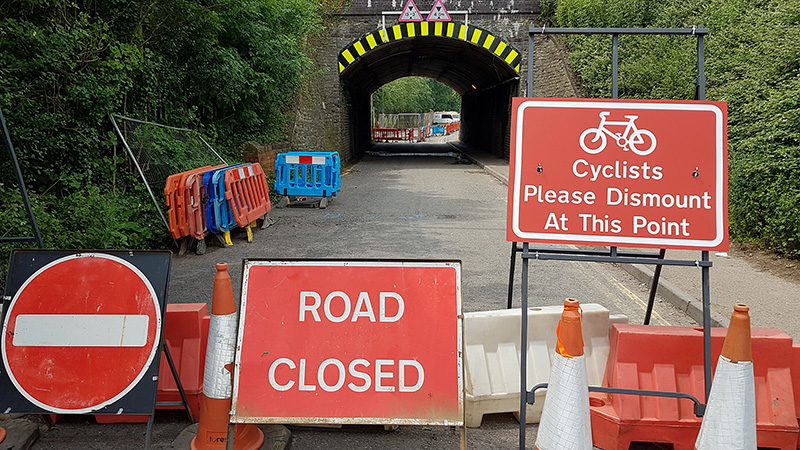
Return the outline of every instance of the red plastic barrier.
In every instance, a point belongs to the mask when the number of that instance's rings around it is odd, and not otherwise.
[[[792,365],[791,369],[794,394],[794,398],[798,427],[800,427],[800,344],[794,344],[792,350]],[[800,434],[799,432],[796,447],[800,450]]]
[[[378,128],[374,128],[372,131],[373,140],[392,141],[409,141],[413,140],[414,133],[414,129]]]
[[[614,325],[611,340],[611,350],[606,368],[603,385],[619,388],[657,390],[688,393],[704,403],[705,397],[703,367],[703,330],[697,328],[633,325]],[[627,450],[632,442],[653,442],[670,444],[674,450],[692,450],[702,421],[694,415],[692,401],[684,399],[590,393],[592,428],[594,445],[607,450]],[[798,425],[790,370],[792,346],[792,338],[776,329],[751,329],[756,393],[757,437],[759,447],[787,450],[794,450],[798,440]],[[727,329],[714,327],[711,331],[712,367],[715,369]]]
[[[205,216],[205,210],[202,199],[205,195],[205,189],[202,181],[205,171],[190,174],[184,177],[184,200],[186,221],[185,226],[185,231],[187,235],[199,240],[204,238],[207,230]]]
[[[267,179],[259,163],[254,163],[225,170],[226,197],[230,202],[231,209],[238,226],[244,227],[268,213],[271,209]]]
[[[194,420],[198,422],[200,415],[200,399],[202,395],[203,378],[210,317],[206,303],[187,303],[185,304],[168,304],[164,328],[164,336],[182,383]],[[161,354],[157,398],[157,402],[181,402],[181,397],[165,356]],[[142,423],[148,420],[148,415],[95,415],[97,423]],[[177,406],[157,406],[157,409],[183,409],[182,405]]]
[[[197,239],[203,239],[205,231],[204,209],[202,203],[203,189],[202,174],[209,170],[224,167],[224,165],[206,166],[172,175],[168,177],[164,189],[168,211],[169,228],[173,238],[178,239],[184,236],[191,236]]]
[[[169,227],[171,234],[174,239],[178,239],[186,235],[182,230],[181,223],[185,222],[184,216],[186,211],[183,208],[184,201],[183,194],[183,179],[185,174],[209,170],[211,166],[204,166],[204,167],[185,172],[174,174],[169,176],[166,181],[164,191],[168,208],[168,217]]]

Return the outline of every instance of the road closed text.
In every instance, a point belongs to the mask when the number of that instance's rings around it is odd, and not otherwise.
[[[356,358],[349,360],[331,357],[315,364],[303,357],[279,357],[269,365],[268,384],[277,391],[316,391],[337,392],[343,389],[357,393],[369,391],[378,392],[415,392],[421,389],[425,380],[425,371],[421,363],[414,359],[374,359]],[[340,290],[328,292],[299,291],[297,298],[299,322],[346,324],[351,323],[396,323],[402,319],[405,311],[405,301],[402,295],[396,292],[384,291],[371,293],[365,291],[349,294]]]

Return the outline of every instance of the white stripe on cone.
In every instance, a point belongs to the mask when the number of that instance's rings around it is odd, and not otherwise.
[[[754,375],[753,364],[749,361],[743,361],[734,363],[724,356],[720,356],[709,397],[708,403],[695,446],[696,450],[756,450],[756,421]]]
[[[586,369],[585,356],[569,358],[557,353],[553,356],[550,376],[535,446],[539,450],[592,450],[592,445],[588,385]]]
[[[225,315],[211,315],[209,330],[208,346],[204,371],[203,394],[212,399],[227,399],[231,397],[232,390],[231,381],[231,373],[224,367],[234,361],[236,342],[236,333],[237,313]]]

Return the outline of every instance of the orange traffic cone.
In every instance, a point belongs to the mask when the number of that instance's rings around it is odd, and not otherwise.
[[[754,372],[753,368],[749,308],[742,304],[736,304],[734,310],[718,362],[706,410],[695,445],[696,450],[714,450],[718,449],[733,450],[756,450],[756,424]]]
[[[232,368],[235,354],[237,317],[230,276],[227,272],[227,264],[216,264],[217,273],[214,281],[211,316],[204,374],[203,393],[200,406],[201,415],[197,433],[191,443],[191,450],[225,449],[231,403],[232,381]],[[250,450],[258,449],[264,441],[263,433],[254,424],[237,424],[235,428],[233,449]]]
[[[555,355],[553,355],[550,376],[535,446],[537,450],[592,450],[592,445],[588,385],[582,333],[580,303],[574,299],[565,299],[564,308],[557,330],[558,341]]]
[[[0,444],[4,440],[6,435],[6,431],[4,428],[0,427]]]

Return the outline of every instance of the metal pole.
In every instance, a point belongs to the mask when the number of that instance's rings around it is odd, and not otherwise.
[[[123,144],[132,159],[133,162],[141,176],[147,190],[164,224],[169,231],[169,224],[163,213],[153,192],[134,154],[124,138],[115,120],[113,115],[110,115],[111,122],[117,133],[121,138]]]
[[[511,256],[510,261],[509,281],[508,288],[508,296],[507,309],[510,309],[512,306],[513,292],[513,288],[515,273],[515,265],[517,250],[517,242],[512,242]]]
[[[709,278],[711,269],[707,266],[702,266],[702,285],[703,307],[703,330],[704,334],[703,338],[704,362],[705,396],[706,405],[708,402],[712,380],[710,348],[710,342],[711,338],[710,333],[710,282]],[[702,251],[702,261],[709,262],[709,251]]]
[[[650,290],[649,295],[648,303],[644,320],[644,325],[649,325],[653,308],[660,277],[663,265],[659,264],[656,264]],[[658,259],[662,261],[665,257],[666,249],[660,249]]]
[[[613,34],[612,37],[612,98],[617,99],[618,97],[618,34]]]
[[[706,98],[705,94],[706,86],[706,82],[704,68],[704,39],[702,34],[699,34],[697,43],[698,63],[698,91],[697,100],[705,100]]]
[[[523,257],[522,264],[522,301],[520,318],[521,320],[521,344],[520,367],[520,381],[521,385],[520,392],[520,410],[519,417],[520,423],[519,446],[520,450],[525,450],[526,413],[527,407],[527,348],[528,326],[527,320],[528,300],[528,258]],[[529,243],[523,243],[523,256],[527,256],[529,248]]]
[[[529,32],[528,58],[527,90],[526,88],[527,97],[533,97],[533,88],[534,76],[533,72],[534,66],[534,41],[533,34]]]
[[[6,125],[6,121],[0,108],[0,122],[5,137],[10,159],[14,167],[14,168],[23,202],[33,231],[35,241],[40,249],[44,249],[43,242],[32,209],[17,157]]]

